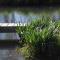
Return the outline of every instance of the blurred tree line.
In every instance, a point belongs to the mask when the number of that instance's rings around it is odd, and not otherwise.
[[[44,4],[48,4],[59,3],[60,1],[60,0],[0,0],[0,5],[11,5],[9,6],[14,5],[12,6],[19,5],[37,5]]]

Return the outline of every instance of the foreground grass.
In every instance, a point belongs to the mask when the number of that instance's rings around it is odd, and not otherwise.
[[[17,32],[21,38],[20,44],[21,48],[17,50],[20,51],[21,51],[25,57],[26,59],[27,60],[56,60],[60,59],[60,58],[57,57],[60,56],[60,51],[59,53],[60,47],[60,21],[55,21],[50,19],[50,17],[42,17],[42,19],[37,19],[33,21],[29,24],[26,25],[28,26],[22,27],[24,26],[20,27],[22,26],[18,27],[17,28]]]

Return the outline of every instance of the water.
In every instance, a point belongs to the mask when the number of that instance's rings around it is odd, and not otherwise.
[[[20,54],[17,53],[16,48],[18,47],[17,44],[19,39],[20,41],[20,38],[17,33],[0,33],[0,60],[24,60],[24,57]]]
[[[0,33],[0,40],[15,40],[19,41],[20,39],[19,35],[16,33]]]
[[[30,22],[33,18],[33,20],[37,18],[41,18],[43,16],[50,16],[52,18],[57,20],[60,19],[60,8],[55,8],[49,7],[51,8],[46,8],[42,9],[44,8],[38,8],[40,9],[36,8],[32,9],[33,8],[21,8],[17,9],[19,8],[15,9],[11,9],[11,11],[7,11],[9,10],[7,8],[4,12],[4,10],[0,12],[0,23],[20,23],[18,22],[23,23],[25,23]]]
[[[0,60],[24,60],[23,56],[22,55],[17,53],[16,50],[16,46],[14,47],[13,45],[12,48],[9,46],[11,48],[6,48],[4,47],[0,49]]]

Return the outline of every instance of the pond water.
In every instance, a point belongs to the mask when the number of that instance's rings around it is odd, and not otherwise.
[[[6,48],[4,47],[0,49],[0,60],[24,60],[23,56],[22,55],[17,53],[16,50],[16,46],[14,47],[13,45],[12,48],[9,46],[11,48]]]
[[[9,40],[14,40],[19,41],[20,39],[19,35],[17,33],[13,33],[9,32],[11,33],[0,33],[0,41]]]
[[[33,18],[33,20],[37,18],[41,18],[43,16],[48,16],[52,18],[52,19],[56,19],[56,20],[60,19],[60,8],[55,8],[51,7],[49,8],[20,8],[6,9],[0,9],[0,23],[20,23],[18,22],[23,23],[25,23],[30,22]]]

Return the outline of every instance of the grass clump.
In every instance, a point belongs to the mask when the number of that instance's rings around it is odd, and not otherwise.
[[[20,46],[21,44],[22,48],[20,49],[21,51],[24,55],[26,59],[27,60],[51,60],[56,59],[57,60],[58,58],[59,53],[58,55],[59,51],[58,51],[60,48],[59,49],[60,44],[59,46],[60,36],[59,38],[60,34],[60,30],[59,32],[60,26],[60,22],[59,24],[57,20],[56,22],[52,20],[48,17],[42,17],[42,19],[38,19],[34,20],[29,24],[28,24],[25,26],[24,27],[22,26],[17,27],[17,31],[21,38]],[[55,58],[57,55],[57,59]]]

